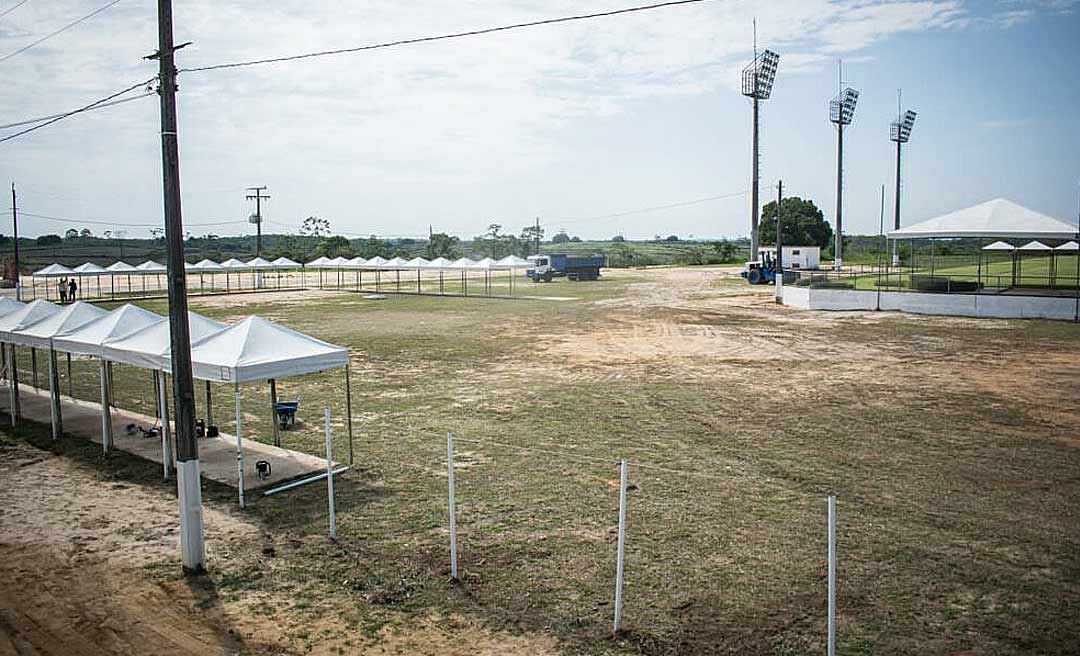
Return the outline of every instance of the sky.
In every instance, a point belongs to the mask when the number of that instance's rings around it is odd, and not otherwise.
[[[644,12],[474,37],[252,67],[181,73],[178,85],[184,228],[193,234],[252,234],[247,187],[266,185],[265,232],[294,232],[307,215],[329,218],[335,235],[426,236],[429,229],[471,238],[495,222],[514,234],[539,218],[549,236],[560,229],[583,238],[736,237],[750,233],[751,103],[739,93],[740,70],[752,58],[754,18],[759,48],[773,48],[781,56],[773,96],[762,105],[762,204],[774,199],[780,178],[786,193],[814,200],[832,223],[836,206],[836,129],[827,119],[827,103],[838,91],[838,62],[842,60],[843,83],[861,91],[854,124],[845,131],[844,226],[846,234],[877,234],[884,186],[886,227],[892,222],[895,146],[887,137],[901,87],[903,108],[919,112],[911,140],[902,153],[904,225],[1002,196],[1059,219],[1076,222],[1080,183],[1080,0],[716,0]],[[67,119],[0,145],[0,181],[17,184],[21,235],[61,234],[70,227],[135,238],[163,224],[158,102],[151,96]],[[634,6],[644,0],[432,0],[192,1],[176,3],[174,25],[180,69],[340,48]],[[0,21],[0,124],[71,110],[156,75],[156,62],[142,59],[156,49],[156,1],[125,0],[23,53],[4,57],[106,4],[98,0],[0,0]],[[10,213],[0,216],[0,231],[10,235]]]

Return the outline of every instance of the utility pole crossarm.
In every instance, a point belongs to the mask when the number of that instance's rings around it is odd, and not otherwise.
[[[255,222],[257,226],[257,240],[256,257],[261,257],[261,239],[262,235],[261,230],[262,223],[261,204],[261,200],[268,200],[271,196],[261,193],[268,188],[264,186],[249,187],[247,190],[256,192],[245,196],[246,200],[255,200],[256,204]]]

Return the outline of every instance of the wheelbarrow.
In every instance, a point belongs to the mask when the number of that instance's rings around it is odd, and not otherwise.
[[[298,397],[294,402],[277,402],[274,406],[274,410],[280,427],[284,430],[295,425],[295,419],[300,403],[300,398]]]

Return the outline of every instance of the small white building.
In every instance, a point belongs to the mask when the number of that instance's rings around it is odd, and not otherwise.
[[[820,266],[820,247],[812,246],[793,246],[783,245],[783,260],[782,264],[785,269],[800,269],[817,270]],[[771,256],[775,256],[775,247],[760,247],[760,252],[768,252]]]

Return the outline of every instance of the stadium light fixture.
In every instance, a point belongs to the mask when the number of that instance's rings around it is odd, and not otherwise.
[[[858,91],[850,87],[845,87],[829,103],[829,120],[837,126],[837,199],[834,250],[834,269],[840,271],[842,264],[843,228],[842,224],[843,192],[843,138],[844,128],[852,124],[859,95]],[[840,86],[843,87],[842,74],[842,64],[840,70]]]
[[[756,20],[755,23],[755,34],[754,59],[742,70],[742,94],[751,99],[753,111],[752,144],[751,218],[751,247],[750,260],[758,260],[759,242],[758,228],[759,222],[760,146],[760,122],[759,103],[770,98],[778,66],[779,56],[776,52],[767,49],[758,54],[756,44]]]
[[[898,116],[896,121],[890,123],[890,140],[896,143],[895,197],[894,210],[894,229],[899,230],[901,226],[901,154],[902,144],[909,142],[917,113],[909,109],[900,114],[901,97],[898,91]],[[899,254],[894,240],[892,262],[894,267],[899,265]]]

